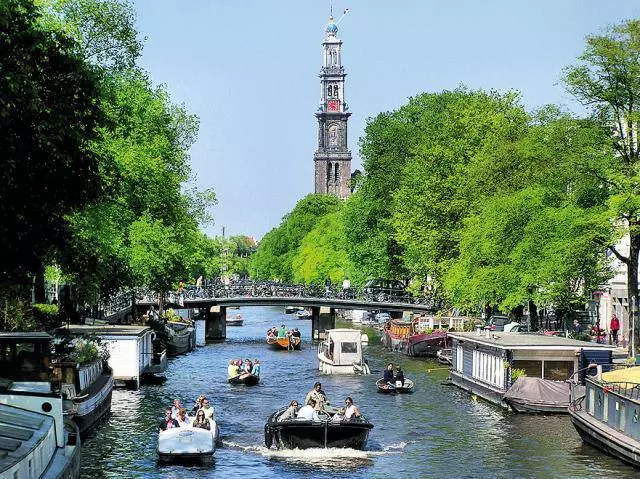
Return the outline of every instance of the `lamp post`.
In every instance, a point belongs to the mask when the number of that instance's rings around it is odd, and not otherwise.
[[[603,293],[604,292],[596,290],[591,294],[594,299],[594,303],[596,308],[596,329],[597,335],[596,342],[600,343],[600,330],[601,332],[600,323],[600,299]]]

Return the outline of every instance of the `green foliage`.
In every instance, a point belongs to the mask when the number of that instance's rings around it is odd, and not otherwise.
[[[79,364],[86,364],[100,359],[100,352],[96,343],[90,340],[76,339],[70,355],[71,360]]]
[[[56,304],[43,304],[37,303],[32,306],[34,310],[41,314],[51,316],[56,316],[59,312],[59,306]]]
[[[523,369],[516,368],[512,368],[511,371],[511,380],[513,384],[519,377],[527,376],[525,370]]]
[[[182,322],[182,318],[172,309],[170,308],[162,312],[162,318],[163,318],[170,322]]]
[[[573,331],[569,333],[569,338],[575,340],[587,342],[591,342],[591,337],[588,331],[584,331],[578,332]]]

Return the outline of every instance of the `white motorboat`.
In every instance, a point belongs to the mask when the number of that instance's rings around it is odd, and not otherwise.
[[[219,430],[215,419],[210,419],[210,430],[188,426],[178,427],[159,432],[157,449],[158,457],[161,462],[197,462],[205,464],[213,462],[213,457],[219,437]]]
[[[363,356],[362,348],[363,344],[361,330],[357,329],[331,329],[326,331],[326,337],[324,341],[319,344],[318,350],[319,370],[325,374],[370,374],[369,366]]]

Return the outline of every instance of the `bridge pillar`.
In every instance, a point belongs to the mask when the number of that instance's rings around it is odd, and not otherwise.
[[[315,340],[320,340],[324,339],[326,330],[335,328],[335,309],[333,308],[322,306],[314,306],[312,309],[312,338]]]
[[[226,306],[219,306],[215,305],[208,309],[206,315],[206,340],[222,340],[226,339]]]

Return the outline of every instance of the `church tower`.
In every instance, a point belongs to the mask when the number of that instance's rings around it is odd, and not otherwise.
[[[350,195],[351,160],[351,153],[347,146],[347,122],[350,115],[345,96],[345,80],[346,74],[341,63],[341,53],[342,41],[337,38],[338,27],[331,15],[325,30],[325,34],[323,44],[323,65],[319,75],[321,87],[319,107],[316,115],[318,122],[318,148],[314,155],[315,169],[315,194],[331,194],[343,199]]]

